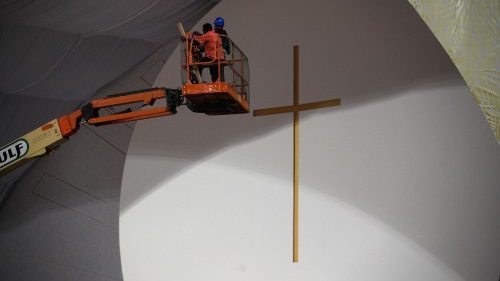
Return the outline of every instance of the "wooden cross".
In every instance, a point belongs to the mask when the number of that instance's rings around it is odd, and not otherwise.
[[[301,104],[299,102],[299,46],[295,44],[293,51],[293,58],[294,62],[293,69],[293,94],[294,102],[292,106],[287,106],[264,109],[254,110],[254,116],[260,116],[285,113],[293,112],[294,122],[294,132],[293,137],[294,143],[293,188],[293,262],[298,262],[298,215],[299,193],[299,181],[298,177],[299,167],[299,112],[301,111],[336,106],[340,105],[341,101],[340,99],[334,99],[317,102]]]

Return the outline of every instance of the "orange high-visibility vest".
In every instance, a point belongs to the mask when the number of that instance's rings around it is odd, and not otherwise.
[[[219,35],[213,31],[208,31],[208,32],[202,35],[195,37],[195,40],[204,45],[205,55],[205,57],[213,59],[224,59],[224,52],[222,47],[222,43]]]

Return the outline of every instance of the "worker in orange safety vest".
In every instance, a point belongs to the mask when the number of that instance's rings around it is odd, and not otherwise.
[[[200,60],[200,62],[214,62],[208,66],[211,74],[212,82],[217,82],[219,75],[219,67],[218,65],[220,60],[224,60],[225,56],[221,40],[219,35],[213,31],[212,25],[209,23],[205,23],[203,26],[203,34],[199,36],[194,37],[194,40],[200,43],[204,48],[204,56]],[[199,65],[198,68],[201,75],[204,65]],[[224,74],[221,67],[221,81],[224,81]]]

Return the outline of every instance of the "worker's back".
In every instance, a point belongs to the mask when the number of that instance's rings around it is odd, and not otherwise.
[[[219,35],[212,30],[211,30],[195,38],[195,40],[204,45],[205,57],[213,59],[224,59],[225,57],[224,52],[222,47],[222,43]]]

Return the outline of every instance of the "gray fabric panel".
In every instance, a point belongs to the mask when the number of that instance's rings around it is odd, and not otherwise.
[[[149,86],[152,87],[157,77],[157,75],[161,70],[166,62],[165,60],[159,60],[155,62],[154,63],[154,64],[139,77]]]
[[[111,0],[105,1],[4,0],[0,4],[0,125],[0,143],[5,142],[23,135],[50,120],[72,111],[92,96],[97,97],[151,87],[146,81],[153,80],[161,68],[156,66],[163,63],[178,43],[177,22],[182,21],[187,30],[218,1],[157,1],[127,0],[119,3]],[[0,179],[0,197],[13,190],[0,208],[0,279],[17,280],[122,280],[117,229],[119,199],[124,159],[133,126],[133,123],[94,128],[84,127],[57,151],[38,161],[29,164]],[[180,85],[167,85],[174,88]],[[15,181],[24,174],[20,181]]]
[[[147,80],[155,80],[162,68],[166,60],[179,43],[180,41],[176,40],[166,44],[159,48],[150,56],[146,58],[132,69],[122,74],[119,78],[114,80],[100,88],[99,90],[93,98],[100,98],[111,95],[149,88],[152,86]],[[179,83],[175,85],[164,85],[167,87],[175,88],[181,86],[180,73],[181,73],[179,64],[179,71],[178,75],[179,79]]]
[[[156,42],[165,42],[172,38],[166,38],[165,34],[177,34],[177,31],[165,33],[165,30],[175,29],[175,22],[189,20],[190,17],[199,18],[207,12],[218,1],[182,0],[172,0],[168,1],[156,0],[126,0],[122,1],[104,0],[70,1],[38,0],[34,1],[7,1],[4,5],[0,4],[0,16],[3,22],[33,26],[37,26],[72,33],[77,33],[84,36],[103,35],[108,35],[140,39]]]
[[[80,35],[47,29],[37,21],[42,19],[52,22],[55,29],[67,26],[68,22],[58,22],[56,16],[50,13],[59,11],[59,17],[71,15],[67,21],[91,24],[87,22],[89,18],[85,11],[92,6],[97,9],[102,9],[102,1],[83,2],[25,1],[3,1],[0,5],[0,76],[0,90],[2,94],[0,104],[0,144],[16,138],[34,129],[44,123],[63,114],[70,112],[96,92],[96,90],[137,64],[159,46],[142,40],[132,40],[109,36],[96,36],[85,38]],[[178,33],[174,24],[183,16],[190,15],[184,19],[185,26],[188,30],[199,17],[207,11],[215,2],[211,1],[171,2],[163,1],[151,12],[158,15],[159,7],[170,10],[162,15],[161,26],[153,19],[140,20],[142,16],[150,17],[142,11],[141,16],[133,19],[140,22],[139,27],[144,33],[148,29],[144,25],[151,24],[157,35],[166,40],[174,38],[173,43],[177,43]],[[109,141],[119,129],[115,127],[108,130],[95,129]],[[117,136],[117,146],[122,151],[126,150],[128,138]],[[165,15],[181,9],[184,13],[165,19]],[[140,1],[128,1],[136,4],[126,5],[126,9],[142,5]],[[119,14],[123,12],[113,3],[109,9]],[[148,88],[148,84],[133,80],[136,85],[140,88]],[[15,179],[8,182],[0,178],[0,185],[11,186]],[[136,89],[125,83],[124,92]],[[61,105],[71,104],[67,111],[61,110]],[[147,73],[146,79],[152,80],[155,74]],[[130,30],[122,29],[122,35],[126,36]],[[169,43],[168,54],[174,46]],[[149,70],[151,65],[143,63]],[[8,93],[27,97],[16,97]],[[26,24],[31,26],[22,26],[18,24]],[[130,123],[124,126],[131,128]],[[112,13],[105,16],[112,17]]]
[[[51,155],[36,162],[34,167],[21,179],[0,212],[0,240],[7,242],[0,245],[0,273],[9,280],[121,280],[121,273],[117,227],[118,207],[122,168],[125,158],[123,151],[131,135],[131,127],[121,124],[97,128],[83,128],[57,151]],[[164,61],[172,51],[176,44],[169,44],[116,81],[107,85],[97,93],[99,97],[147,87],[141,76],[145,71],[155,72],[151,67],[158,61]],[[108,134],[121,126],[125,127],[117,134]],[[153,77],[155,73],[148,73]]]
[[[15,265],[23,261],[35,260],[55,264],[85,272],[91,272],[99,276],[106,276],[117,279],[121,279],[121,272],[118,243],[116,230],[109,227],[104,227],[102,223],[78,212],[74,208],[82,208],[81,204],[86,205],[86,208],[99,208],[99,201],[88,197],[83,201],[69,208],[40,196],[34,192],[34,187],[41,188],[40,184],[51,184],[42,188],[48,189],[53,187],[51,182],[41,180],[44,173],[40,170],[34,168],[19,182],[0,213],[0,251],[3,257],[11,257],[0,263],[0,271],[3,276],[16,276],[16,280],[27,280],[33,273],[32,269],[27,271],[19,268]],[[70,198],[59,198],[61,202]],[[46,280],[62,280],[58,278]],[[43,270],[39,268],[34,272]]]
[[[53,280],[62,281],[104,281],[123,280],[121,279],[102,276],[97,273],[90,272],[80,269],[70,267],[49,261],[33,259],[15,259],[9,255],[0,253],[0,262],[10,269],[6,272],[2,272],[2,277],[4,280],[27,281],[55,281]]]
[[[0,91],[11,94],[19,92],[47,76],[54,67],[58,65],[61,61],[78,41],[78,35],[53,31],[41,28],[10,25],[2,25],[0,28]]]
[[[111,31],[105,33],[120,36],[128,36],[134,38],[140,38],[151,41],[164,43],[179,39],[179,35],[176,24],[182,21],[187,31],[214,5],[211,1],[188,0],[190,1],[176,0],[174,1],[159,1],[154,8],[147,11],[144,16],[136,19],[131,24],[131,26],[125,25],[120,26]]]
[[[34,163],[35,162],[31,162],[24,165],[24,166],[20,167],[6,175],[5,175],[0,178],[0,212],[3,205],[9,195],[15,187],[15,184],[18,179],[29,170]]]
[[[86,126],[87,129],[101,138],[101,139],[109,144],[119,151],[124,155],[127,153],[128,146],[131,134],[133,129],[125,124],[112,124],[114,125],[96,127],[92,126]]]
[[[68,208],[86,217],[116,230],[118,229],[118,217],[115,208],[90,194],[89,194],[75,186],[60,179],[56,176],[49,173],[44,173],[40,180],[34,188],[33,193],[64,208]]]
[[[111,1],[96,0],[78,1],[66,1],[38,0],[36,1],[13,1],[8,5],[4,5],[0,7],[0,14],[4,20],[13,23],[44,27],[68,32],[84,34],[111,27],[117,24],[127,22],[141,14],[146,10],[153,8],[158,1],[154,0],[141,1],[135,0]]]
[[[43,166],[44,170],[54,175],[63,181],[75,186],[94,197],[100,198],[105,202],[117,208],[119,207],[119,199],[123,166],[125,154],[110,144],[104,139],[82,126],[77,135],[76,134],[57,151],[48,157],[38,161],[37,166]]]
[[[97,89],[118,76],[142,60],[158,47],[157,45],[143,40],[126,39],[108,36],[97,36],[85,38],[71,34],[17,26],[4,26],[5,31],[0,44],[0,57],[5,58],[6,62],[0,69],[0,91],[9,94],[23,95],[64,100],[82,100],[88,98],[95,93]]]
[[[71,112],[83,103],[79,101],[63,101],[55,99],[50,99],[1,94],[0,99],[0,124],[0,143],[4,144],[27,133],[48,121]],[[155,52],[155,54],[140,64],[136,66],[134,71],[128,71],[119,79],[105,87],[97,93],[96,98],[105,97],[103,96],[134,90],[148,88],[149,86],[142,78],[145,72],[151,80],[157,75],[159,68],[153,66],[158,65],[158,62],[163,63],[164,59],[169,55],[174,48],[177,42],[173,42]],[[128,142],[130,137],[130,133],[134,123],[128,123],[102,127],[89,127],[93,134],[97,134],[105,141],[122,153],[127,152]],[[26,166],[0,178],[0,204],[8,193],[15,182],[24,172],[28,166]],[[178,85],[172,85],[173,88]],[[119,106],[115,109],[119,110]]]
[[[50,77],[38,85],[19,94],[25,95],[36,96],[43,92],[43,96],[65,100],[76,100],[87,99],[92,95],[102,86],[136,64],[153,51],[157,47],[143,41],[133,41],[120,39],[109,37],[94,37],[82,40],[81,44],[77,47],[58,69],[54,71]]]

